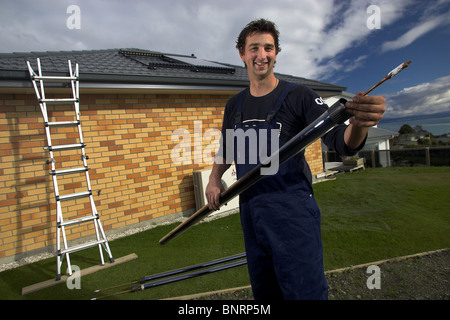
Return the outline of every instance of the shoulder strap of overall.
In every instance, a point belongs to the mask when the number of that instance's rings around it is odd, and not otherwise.
[[[242,107],[244,94],[247,89],[243,90],[238,94],[237,101],[236,111],[235,118],[235,126],[238,124],[242,122]]]
[[[286,97],[290,91],[295,85],[294,83],[289,83],[283,91],[281,95],[279,97],[273,110],[267,115],[266,122],[269,123],[272,121],[276,114],[279,110]]]
[[[294,83],[289,83],[283,91],[281,95],[279,96],[274,108],[268,115],[266,119],[266,122],[271,122],[280,108],[285,99],[287,95],[290,91],[295,85]],[[242,122],[242,109],[244,93],[247,91],[245,89],[238,94],[237,101],[237,103],[235,119],[235,126],[240,123]]]

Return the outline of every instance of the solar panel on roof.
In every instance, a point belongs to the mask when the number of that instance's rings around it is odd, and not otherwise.
[[[165,55],[165,56],[178,61],[192,65],[200,67],[224,68],[229,68],[229,67],[213,62],[206,60],[200,59],[194,58],[196,57],[179,56]]]
[[[193,71],[211,72],[224,73],[234,73],[236,69],[221,64],[206,60],[202,59],[198,59],[195,57],[171,55],[163,55],[166,57],[184,64],[187,64],[193,67]]]

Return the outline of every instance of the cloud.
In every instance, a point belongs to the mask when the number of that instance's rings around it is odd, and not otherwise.
[[[368,17],[367,6],[374,4],[380,6],[383,16],[382,24],[386,26],[398,17],[407,0],[360,0],[356,1],[310,0],[280,0],[276,1],[262,0],[236,0],[220,1],[198,0],[154,0],[150,1],[134,0],[127,2],[116,0],[105,1],[67,0],[56,1],[48,0],[32,1],[16,0],[7,2],[0,13],[0,40],[3,52],[26,51],[82,50],[131,47],[172,53],[189,54],[193,53],[201,58],[241,65],[242,63],[235,48],[235,40],[240,30],[250,21],[257,18],[267,18],[277,23],[281,33],[280,39],[283,50],[280,54],[277,65],[277,72],[310,78],[322,79],[338,71],[348,71],[359,67],[367,55],[361,53],[349,70],[344,67],[349,64],[338,57],[344,52],[356,44],[364,42],[371,31],[365,26]],[[81,8],[81,30],[69,30],[66,26],[66,20],[70,17],[66,12],[67,7],[75,3]]]
[[[392,41],[387,41],[382,44],[382,52],[388,52],[386,51],[396,50],[405,47],[409,45],[422,36],[431,31],[444,24],[448,23],[450,17],[449,13],[439,16],[421,23],[401,36],[397,39]]]
[[[439,27],[444,26],[450,23],[450,12],[448,9],[448,2],[445,0],[440,0],[436,1],[431,1],[427,2],[427,6],[422,10],[424,10],[419,19],[419,22],[412,28],[401,36],[394,40],[387,41],[382,44],[382,52],[400,49],[405,47],[411,44],[418,39],[428,33]],[[442,13],[443,11],[447,12]]]
[[[350,61],[343,58],[348,51],[365,44],[374,31],[367,27],[367,20],[371,14],[366,11],[371,4],[379,6],[381,13],[382,28],[386,28],[402,16],[410,1],[361,0],[345,2],[328,2],[322,7],[324,1],[320,1],[320,12],[308,11],[301,21],[314,21],[305,25],[299,24],[295,32],[290,31],[292,36],[288,38],[289,46],[289,51],[287,59],[289,67],[279,63],[280,71],[305,77],[324,80],[331,79],[336,82],[336,73],[350,72],[360,67],[370,54],[367,50]],[[294,61],[297,56],[298,64],[292,66],[292,61]]]
[[[282,51],[278,57],[276,72],[335,83],[352,72],[365,66],[374,53],[366,46],[375,30],[367,29],[367,20],[370,15],[366,9],[371,5],[378,5],[381,10],[382,31],[388,30],[391,25],[407,14],[406,8],[411,8],[411,0],[360,0],[356,1],[314,0],[244,0],[211,1],[207,0],[133,0],[126,2],[118,0],[100,1],[74,0],[46,0],[34,1],[17,0],[6,1],[0,12],[0,40],[2,52],[32,51],[85,50],[120,48],[138,48],[163,52],[194,55],[200,58],[234,64],[243,65],[234,44],[239,32],[251,20],[262,17],[275,21],[280,30]],[[386,48],[412,41],[420,34],[436,29],[437,20],[430,24],[422,23],[397,40],[385,43]],[[71,4],[77,4],[81,10],[81,30],[68,30],[66,23],[70,15],[66,11]],[[443,14],[435,5],[421,15],[429,17]]]
[[[447,76],[438,78],[433,81],[420,84],[412,87],[406,88],[392,95],[386,95],[386,117],[390,118],[415,114],[430,114],[443,111],[448,111],[450,106],[450,76]]]

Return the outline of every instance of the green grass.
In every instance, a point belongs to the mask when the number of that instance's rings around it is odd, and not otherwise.
[[[322,212],[322,234],[324,245],[324,258],[325,268],[329,270],[340,267],[369,262],[396,256],[406,255],[450,246],[450,167],[430,167],[428,168],[404,168],[372,169],[356,173],[338,176],[336,180],[315,185],[316,197]]]
[[[340,176],[335,180],[314,185],[316,197],[322,212],[322,234],[324,246],[324,257],[326,270],[420,252],[449,247],[450,215],[450,167],[432,167],[428,168],[404,168],[372,169]],[[199,224],[164,246],[159,245],[158,240],[177,225],[160,226],[138,234],[109,242],[115,258],[134,253],[138,255],[137,259],[81,278],[81,290],[69,290],[64,283],[33,293],[22,296],[21,289],[26,286],[54,278],[56,267],[55,257],[0,273],[0,300],[15,299],[31,300],[44,299],[90,299],[97,296],[93,290],[132,281],[144,276],[244,252],[243,237],[238,213],[211,222]],[[116,299],[158,299],[240,286],[249,285],[246,265],[237,268],[143,291],[121,295]],[[70,255],[72,263],[83,269],[99,263],[98,250],[90,249]],[[130,286],[122,288],[128,290]]]
[[[236,214],[211,222],[199,224],[164,246],[159,246],[159,240],[178,224],[162,226],[124,238],[110,241],[110,245],[113,255],[117,258],[133,253],[137,253],[138,259],[125,263],[82,277],[81,282],[81,290],[68,290],[64,283],[21,297],[21,289],[26,286],[46,280],[54,278],[56,270],[56,259],[52,258],[29,265],[0,273],[0,300],[7,299],[90,299],[97,296],[93,291],[99,289],[133,281],[142,277],[244,252],[243,236],[240,226],[239,215]],[[223,288],[246,285],[249,283],[245,265],[236,268],[220,272],[220,276],[209,275],[121,296],[120,299],[158,299]],[[71,263],[77,265],[82,269],[99,264],[98,249],[89,249],[71,255]],[[120,289],[125,290],[129,289],[131,285]]]

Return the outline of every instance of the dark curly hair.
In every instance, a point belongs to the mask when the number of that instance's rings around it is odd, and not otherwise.
[[[259,19],[249,22],[244,29],[240,33],[236,42],[236,47],[242,55],[245,50],[246,38],[251,35],[257,32],[269,33],[273,36],[275,44],[276,51],[277,55],[281,50],[279,43],[279,32],[275,23],[265,19]]]

